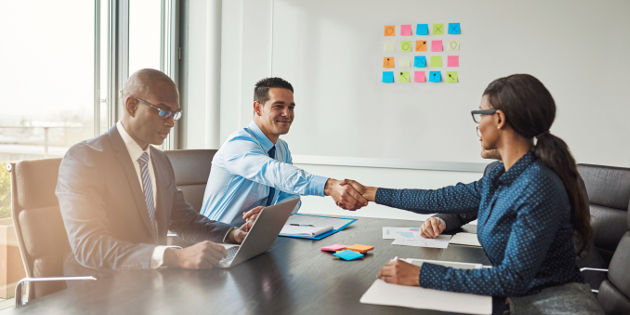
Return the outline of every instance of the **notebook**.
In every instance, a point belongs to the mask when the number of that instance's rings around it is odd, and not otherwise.
[[[332,230],[334,226],[316,227],[306,226],[302,226],[284,225],[280,233],[284,236],[295,236],[310,237],[314,237]]]

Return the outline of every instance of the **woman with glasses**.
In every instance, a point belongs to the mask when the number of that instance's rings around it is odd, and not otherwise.
[[[587,253],[592,234],[587,198],[579,183],[576,164],[565,142],[549,132],[555,117],[556,107],[552,96],[542,83],[531,75],[519,74],[494,80],[484,91],[479,109],[472,112],[481,145],[486,150],[497,149],[503,160],[479,181],[432,190],[365,187],[354,181],[349,181],[367,200],[392,207],[420,213],[460,213],[478,211],[478,238],[492,264],[492,268],[461,270],[425,263],[422,267],[395,260],[382,267],[378,277],[390,283],[421,286],[434,289],[494,296],[494,313],[502,314],[508,297],[510,311],[517,314],[546,313],[603,314],[588,285],[584,284],[575,262],[575,245],[580,255]]]

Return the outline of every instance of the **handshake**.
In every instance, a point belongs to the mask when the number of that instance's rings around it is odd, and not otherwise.
[[[376,190],[379,188],[374,187],[364,186],[353,180],[346,179],[342,181],[330,178],[326,183],[324,191],[325,195],[331,196],[337,205],[342,209],[354,211],[368,205],[368,201],[375,201]]]

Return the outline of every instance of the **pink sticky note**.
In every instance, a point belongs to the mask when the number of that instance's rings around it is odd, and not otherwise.
[[[459,65],[459,56],[448,56],[447,62],[447,66],[450,67],[458,67]]]
[[[414,74],[414,82],[425,82],[425,71],[415,71]]]
[[[321,250],[324,251],[334,252],[342,250],[348,247],[348,245],[333,244],[335,245],[325,246],[327,247],[322,247]]]
[[[443,50],[442,45],[442,40],[433,40],[431,43],[431,51],[441,51]]]
[[[411,36],[412,34],[412,30],[411,25],[401,25],[401,35],[404,36]]]

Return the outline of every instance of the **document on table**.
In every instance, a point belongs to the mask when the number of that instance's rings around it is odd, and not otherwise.
[[[340,229],[342,227],[357,220],[356,219],[340,218],[320,216],[295,214],[290,216],[285,225],[310,225],[316,227],[321,227],[332,226],[334,230]]]
[[[420,236],[418,231],[411,231],[410,228],[406,227],[405,228],[399,227],[383,227],[383,239],[415,239]]]
[[[444,249],[448,247],[449,241],[451,237],[450,235],[440,235],[433,239],[423,238],[418,235],[418,238],[408,239],[399,238],[401,239],[395,239],[392,243],[392,245],[400,245],[421,247],[440,248]]]
[[[302,226],[284,225],[280,233],[281,234],[287,236],[295,236],[314,237],[324,233],[332,230],[333,228],[332,226],[320,227]]]
[[[455,244],[459,244],[473,246],[481,247],[481,245],[478,240],[477,235],[478,234],[461,232],[456,234],[451,238],[450,243]]]
[[[492,314],[492,298],[489,296],[484,296],[471,294],[450,292],[430,289],[420,287],[391,284],[387,283],[381,279],[377,279],[361,298],[360,302],[364,304],[369,304],[404,307],[419,309],[427,309],[448,312],[483,314]]]

